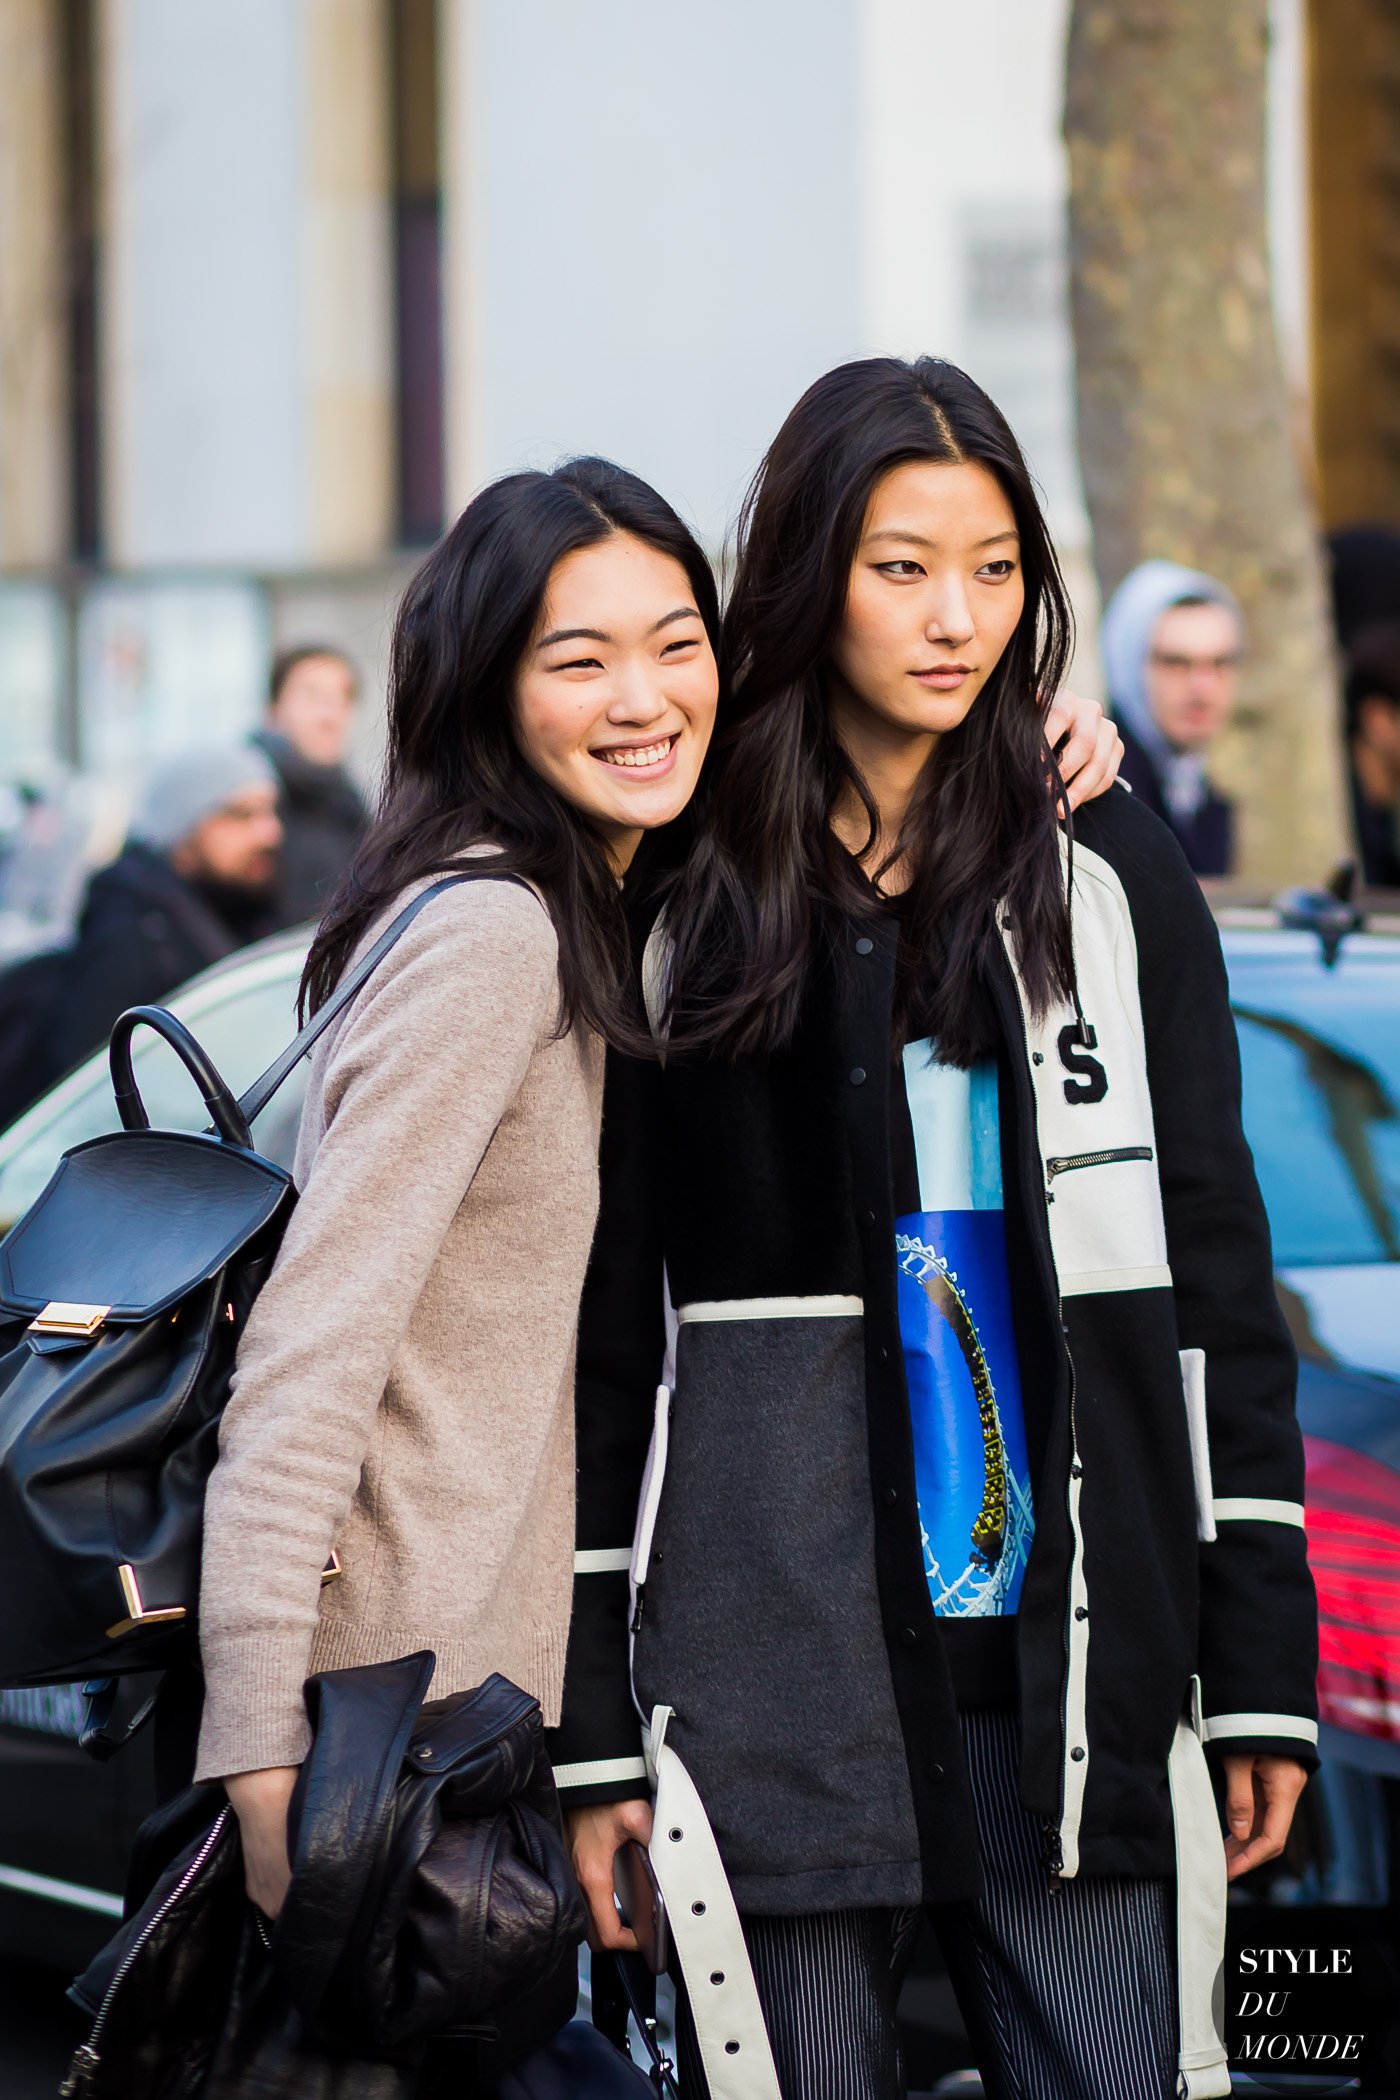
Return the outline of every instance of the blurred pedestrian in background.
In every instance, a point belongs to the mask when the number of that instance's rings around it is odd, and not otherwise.
[[[1364,883],[1371,888],[1400,888],[1400,532],[1383,524],[1356,524],[1329,534],[1335,628],[1343,659],[1344,718],[1353,818]]]
[[[53,1073],[60,1073],[102,1044],[119,1013],[131,1005],[160,1002],[186,979],[268,931],[282,827],[277,811],[278,779],[266,755],[247,745],[191,749],[154,767],[138,798],[126,846],[116,861],[91,877],[50,1028]]]
[[[1121,776],[1150,809],[1171,826],[1197,876],[1229,874],[1233,863],[1233,808],[1211,784],[1206,769],[1207,750],[1227,724],[1235,701],[1245,637],[1242,613],[1232,594],[1212,577],[1168,561],[1152,559],[1128,573],[1110,599],[1100,627],[1100,647],[1111,712],[1125,745]]]
[[[267,717],[252,739],[272,763],[278,775],[283,842],[271,905],[278,927],[319,920],[355,852],[369,820],[364,802],[345,765],[359,688],[358,670],[345,654],[331,645],[309,644],[283,651],[273,663]]]
[[[1334,620],[1338,640],[1344,653],[1349,656],[1354,638],[1364,629],[1400,619],[1400,531],[1381,524],[1356,524],[1331,532],[1327,543],[1331,561]]]
[[[1345,718],[1353,815],[1364,883],[1371,888],[1400,889],[1400,618],[1360,629],[1351,639],[1344,689]]]

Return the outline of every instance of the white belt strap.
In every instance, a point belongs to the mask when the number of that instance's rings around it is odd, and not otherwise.
[[[664,1900],[669,1929],[680,1960],[711,2100],[782,2100],[763,2015],[737,1912],[716,1841],[694,1782],[676,1753],[664,1741],[672,1709],[656,1707],[646,1745],[657,1788],[650,1856]]]
[[[1192,1719],[1179,1719],[1170,1753],[1168,1773],[1173,1816],[1177,1874],[1177,1949],[1180,2051],[1177,2092],[1180,2100],[1216,2100],[1232,2091],[1226,2052],[1219,2034],[1213,1997],[1223,1972],[1226,1898],[1225,1856],[1212,1787],[1201,1742],[1200,1680],[1192,1679]]]

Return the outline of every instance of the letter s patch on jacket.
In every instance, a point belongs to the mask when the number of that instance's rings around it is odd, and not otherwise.
[[[1077,1020],[1061,1030],[1058,1037],[1058,1054],[1064,1069],[1075,1076],[1065,1081],[1063,1090],[1066,1101],[1074,1105],[1097,1103],[1104,1099],[1108,1091],[1108,1077],[1103,1064],[1087,1053],[1097,1048],[1097,1032],[1086,1023],[1082,1032]]]

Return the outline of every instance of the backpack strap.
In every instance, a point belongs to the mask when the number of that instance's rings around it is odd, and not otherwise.
[[[452,874],[428,886],[400,912],[353,969],[339,983],[332,995],[275,1061],[238,1100],[238,1107],[250,1125],[266,1106],[298,1063],[309,1054],[319,1039],[349,1005],[420,911],[437,897],[460,883],[485,879],[512,883],[535,893],[531,885],[520,875],[495,871],[489,862],[481,867]]]

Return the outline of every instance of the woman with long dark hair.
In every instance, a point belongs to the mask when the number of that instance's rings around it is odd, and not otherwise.
[[[634,1145],[607,1185],[594,1260],[613,1311],[611,1348],[589,1344],[580,1365],[581,1538],[604,1559],[634,1533],[629,1586],[578,1594],[559,1750],[573,1761],[575,1854],[602,1946],[621,1938],[602,1893],[619,1839],[645,1829],[647,1779],[659,1786],[653,1847],[689,1995],[682,2066],[713,2094],[884,2100],[900,2090],[893,2007],[922,1907],[936,1924],[989,2092],[1062,2100],[1224,2094],[1230,2086],[1210,2000],[1223,1949],[1224,1882],[1279,1852],[1315,1743],[1315,1604],[1304,1551],[1292,1352],[1273,1295],[1267,1228],[1239,1118],[1237,1055],[1215,927],[1171,834],[1118,789],[1068,815],[1044,726],[1070,637],[1065,590],[1020,448],[986,393],[945,362],[873,359],[826,374],[788,416],[750,494],[725,632],[732,679],[683,866],[658,882],[643,977],[665,1066],[635,1077]],[[1203,1745],[1223,1767],[1229,1837],[1221,1839]],[[738,1909],[730,1933],[710,1833]]]
[[[205,1694],[197,1773],[224,1782],[241,1827],[248,1891],[265,1914],[276,1915],[288,1885],[287,1801],[310,1739],[302,1686],[310,1673],[433,1650],[437,1701],[501,1672],[559,1713],[574,1554],[573,1339],[595,1211],[604,1041],[636,1042],[620,882],[643,832],[678,815],[697,781],[717,706],[718,605],[708,562],[675,511],[641,481],[604,461],[587,459],[498,481],[477,496],[411,581],[393,640],[386,786],[379,814],[311,949],[302,991],[313,1012],[403,905],[448,871],[490,871],[432,897],[314,1052],[295,1168],[300,1201],[243,1337],[207,1502],[200,1622]]]

